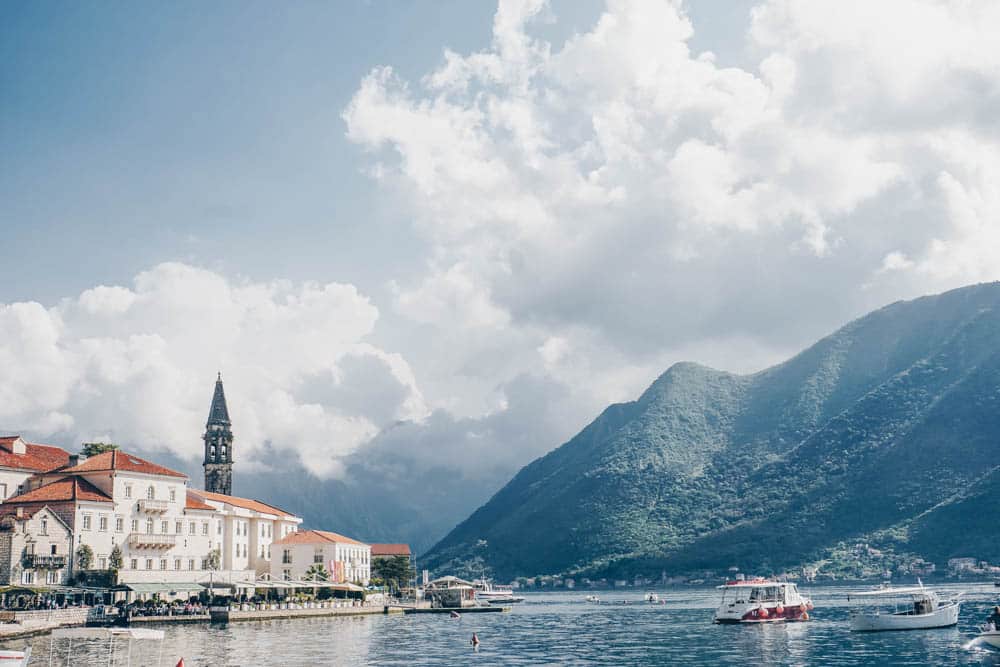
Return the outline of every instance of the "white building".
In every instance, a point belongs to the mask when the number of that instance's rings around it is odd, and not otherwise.
[[[306,530],[289,534],[273,542],[273,557],[271,561],[271,574],[274,579],[303,579],[308,569],[314,565],[322,565],[329,575],[331,581],[356,583],[367,585],[371,578],[371,549],[369,545],[336,533],[317,530]]]
[[[109,570],[112,551],[118,546],[123,556],[118,581],[124,584],[141,584],[132,589],[138,592],[183,593],[201,588],[190,584],[241,585],[250,589],[258,572],[270,571],[260,559],[266,560],[271,538],[251,539],[251,528],[266,535],[285,534],[295,529],[302,519],[255,501],[188,490],[188,476],[121,451],[113,450],[33,477],[22,483],[29,490],[8,500],[4,509],[50,507],[73,532],[73,556],[82,544],[90,547],[93,553],[92,569]],[[219,551],[219,568],[212,569],[213,551]]]

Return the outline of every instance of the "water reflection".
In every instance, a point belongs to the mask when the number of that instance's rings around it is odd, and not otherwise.
[[[173,666],[183,656],[187,665],[223,665],[227,666],[276,665],[287,667],[314,665],[436,665],[475,664],[536,665],[540,664],[649,665],[742,663],[784,665],[1000,665],[1000,653],[986,647],[966,646],[998,597],[992,586],[977,586],[968,593],[957,629],[861,634],[848,632],[846,589],[816,587],[808,592],[817,603],[812,622],[721,627],[711,623],[717,592],[710,589],[674,589],[660,594],[667,604],[655,605],[642,603],[641,594],[603,593],[604,600],[630,599],[632,604],[587,604],[583,593],[529,594],[528,601],[508,614],[466,614],[455,620],[446,615],[390,616],[292,620],[212,626],[161,626],[166,632],[163,665]],[[48,637],[31,639],[35,657],[31,664],[48,664]],[[94,651],[74,665],[107,665],[106,656]],[[155,665],[155,656],[145,655],[133,661],[133,665]],[[481,640],[478,652],[469,642],[474,631]]]

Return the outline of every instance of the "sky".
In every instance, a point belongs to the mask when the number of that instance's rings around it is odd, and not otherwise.
[[[399,451],[420,465],[496,481],[572,436],[610,403],[633,399],[672,363],[686,359],[733,372],[754,372],[789,357],[851,319],[893,301],[1000,277],[1000,6],[996,2],[887,0],[883,2],[502,0],[499,4],[453,0],[347,0],[337,3],[5,3],[0,9],[0,290],[0,430],[70,447],[95,438],[196,463],[216,372],[223,372],[237,439],[237,470],[267,471],[271,451],[291,452],[318,479],[335,479],[367,451]]]

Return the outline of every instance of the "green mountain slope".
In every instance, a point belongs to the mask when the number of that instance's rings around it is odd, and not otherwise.
[[[442,540],[422,560],[433,568],[458,570],[482,557],[497,576],[577,572],[614,574],[717,569],[734,565],[753,570],[780,569],[813,559],[838,542],[901,526],[909,547],[935,556],[950,550],[936,545],[957,537],[969,504],[989,497],[1000,440],[1000,284],[984,284],[885,307],[851,323],[783,364],[750,376],[738,376],[687,363],[672,366],[635,402],[612,406],[572,440],[521,470],[500,492]],[[974,538],[963,538],[971,547],[1000,536],[986,521]]]

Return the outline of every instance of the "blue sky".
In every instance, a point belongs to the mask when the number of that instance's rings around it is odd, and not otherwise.
[[[247,448],[273,443],[312,457],[317,475],[337,475],[342,457],[362,451],[398,422],[409,421],[420,433],[391,443],[432,464],[456,465],[493,483],[573,434],[610,402],[632,399],[671,363],[685,359],[744,373],[778,362],[849,320],[890,301],[1000,277],[1000,148],[995,110],[1000,94],[997,3],[725,1],[607,0],[403,1],[337,2],[6,3],[0,6],[0,299],[0,429],[65,444],[102,436],[195,458],[210,383],[220,369]]]

